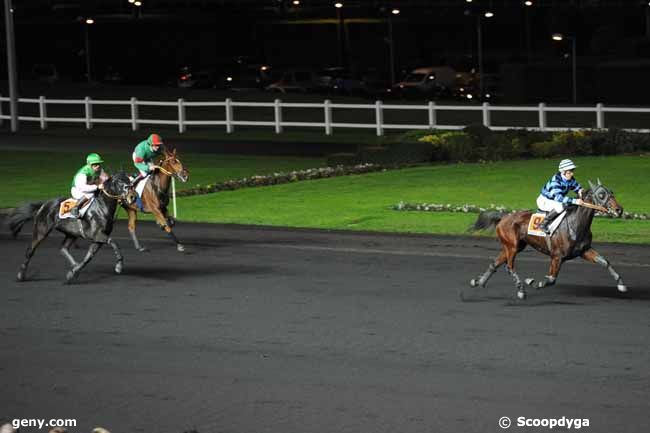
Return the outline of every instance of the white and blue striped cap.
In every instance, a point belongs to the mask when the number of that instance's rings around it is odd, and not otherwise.
[[[569,159],[565,159],[560,162],[558,169],[561,172],[568,170],[572,170],[578,167]]]

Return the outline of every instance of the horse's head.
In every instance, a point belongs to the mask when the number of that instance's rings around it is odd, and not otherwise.
[[[613,191],[604,186],[598,178],[597,184],[593,184],[589,179],[590,190],[587,196],[594,204],[601,206],[607,209],[608,213],[613,216],[621,217],[623,213],[623,208],[617,201],[614,195]]]
[[[159,165],[164,169],[171,173],[171,175],[178,177],[182,182],[186,182],[189,178],[189,173],[182,163],[179,159],[177,155],[175,147],[173,150],[164,149],[164,157]]]
[[[129,177],[125,172],[120,171],[113,174],[104,184],[104,189],[112,198],[116,198],[128,204],[135,202],[137,195]]]

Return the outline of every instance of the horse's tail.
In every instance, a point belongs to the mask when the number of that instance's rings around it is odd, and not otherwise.
[[[11,231],[14,238],[18,235],[24,224],[33,218],[36,213],[41,207],[45,202],[32,202],[15,209],[8,217],[8,226]]]
[[[482,211],[479,215],[475,223],[471,225],[468,229],[468,231],[472,231],[487,230],[494,229],[499,222],[505,215],[505,213],[497,211]]]

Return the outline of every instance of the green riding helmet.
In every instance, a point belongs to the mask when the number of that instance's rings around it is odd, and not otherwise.
[[[86,161],[87,165],[98,164],[100,164],[104,162],[98,153],[91,153],[87,155]]]

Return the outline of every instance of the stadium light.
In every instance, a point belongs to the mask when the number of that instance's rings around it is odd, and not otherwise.
[[[339,9],[343,7],[343,3],[339,2],[337,2],[333,5],[338,9]]]
[[[524,2],[525,6],[529,6],[529,7],[533,5],[533,1],[529,0],[527,0]]]
[[[400,9],[395,8],[394,9],[393,8],[391,12],[393,15],[397,15],[400,14]]]

